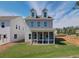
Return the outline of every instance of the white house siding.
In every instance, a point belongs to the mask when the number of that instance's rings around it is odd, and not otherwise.
[[[48,23],[48,27],[50,28],[54,28],[52,27],[53,25],[53,20],[49,20]]]
[[[32,19],[28,19],[27,21],[26,19],[26,27],[25,31],[26,29],[25,34],[25,42],[33,43],[32,40],[32,32],[36,32],[36,33],[40,32],[44,33],[45,32],[49,32],[47,33],[52,32],[53,32],[53,26],[52,28],[53,22],[52,24],[53,20],[51,19],[52,20],[48,19],[47,20],[45,19],[41,20],[35,19],[37,20]],[[47,22],[47,26],[45,28],[44,23],[45,22]],[[37,22],[40,22],[40,27],[38,27]],[[29,39],[29,34],[31,34],[31,39]],[[33,27],[31,26],[31,22],[33,22]],[[33,29],[34,29],[34,30],[33,31]],[[38,31],[37,32],[37,30],[38,30]],[[37,38],[37,40],[38,40],[38,39]]]
[[[40,28],[44,28],[45,28],[44,24],[44,22],[47,22],[47,27],[46,28],[52,28],[53,22],[53,20],[48,19],[40,20],[38,19],[34,20],[36,19],[29,20],[31,19],[27,20],[26,22],[30,29],[31,27],[32,29],[31,22],[33,22],[33,28],[39,28],[37,25],[37,22],[40,22]]]
[[[24,39],[25,38],[24,34],[25,36],[24,32],[25,28],[25,22],[22,17],[17,17],[17,18],[12,20],[11,23],[11,33],[10,31],[11,35],[10,34],[11,38],[12,43],[14,41],[18,41]],[[17,34],[17,39],[14,39],[14,34]],[[17,28],[16,30],[16,26],[17,24]],[[20,30],[19,28],[20,25]]]
[[[0,36],[1,34],[0,41],[0,45],[10,42],[10,21],[8,20],[4,20],[6,19],[2,20],[0,18]],[[4,28],[1,27],[1,23],[4,22],[5,26]],[[3,35],[6,35],[6,38],[3,38]]]
[[[29,41],[29,34],[32,34],[31,30],[26,22],[25,27],[25,42],[27,42],[27,43],[31,41],[30,39]]]

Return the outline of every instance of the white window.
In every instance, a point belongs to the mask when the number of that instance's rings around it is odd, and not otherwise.
[[[6,38],[6,35],[3,35],[4,38]]]
[[[1,25],[2,28],[6,27],[5,26],[4,22],[2,22]]]
[[[47,22],[44,22],[44,26],[47,27]]]
[[[16,30],[18,28],[17,24],[16,26]]]
[[[32,32],[32,39],[36,39],[37,37],[37,36],[36,32]]]
[[[37,26],[40,27],[40,22],[37,22]]]
[[[47,17],[47,13],[45,11],[44,13],[44,17]]]
[[[29,34],[29,39],[31,39],[31,34]]]
[[[34,12],[32,12],[32,17],[34,17]]]
[[[17,34],[14,34],[14,39],[17,39]]]
[[[32,20],[31,25],[32,28],[34,26],[34,22]]]
[[[20,27],[19,25],[19,29],[20,31]]]

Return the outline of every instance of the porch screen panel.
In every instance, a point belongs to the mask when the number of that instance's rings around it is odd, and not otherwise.
[[[49,39],[53,39],[53,32],[49,32]]]
[[[32,32],[32,39],[37,39],[37,35],[36,32]]]

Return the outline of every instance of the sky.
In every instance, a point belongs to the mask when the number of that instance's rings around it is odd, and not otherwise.
[[[57,28],[59,28],[71,26],[79,26],[79,9],[76,8],[75,10],[74,8],[76,4],[76,1],[3,1],[5,2],[1,1],[0,2],[0,16],[21,16],[25,17],[30,16],[30,9],[34,8],[36,10],[38,15],[41,15],[42,14],[42,10],[45,8],[49,9],[48,10],[48,15],[52,17],[54,20],[53,19],[54,26],[52,27]]]

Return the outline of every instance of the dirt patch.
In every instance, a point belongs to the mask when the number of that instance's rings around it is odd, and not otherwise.
[[[0,45],[0,52],[2,52],[3,51],[16,44],[20,44],[18,43],[23,44],[24,44],[24,38],[23,40],[12,42],[6,44]]]
[[[72,36],[67,36],[69,35],[62,37],[63,36],[57,38],[62,38],[66,41],[73,44],[78,45],[79,45],[79,38]]]
[[[17,43],[6,43],[8,44],[0,45],[0,52],[1,52],[12,46],[16,44]]]

